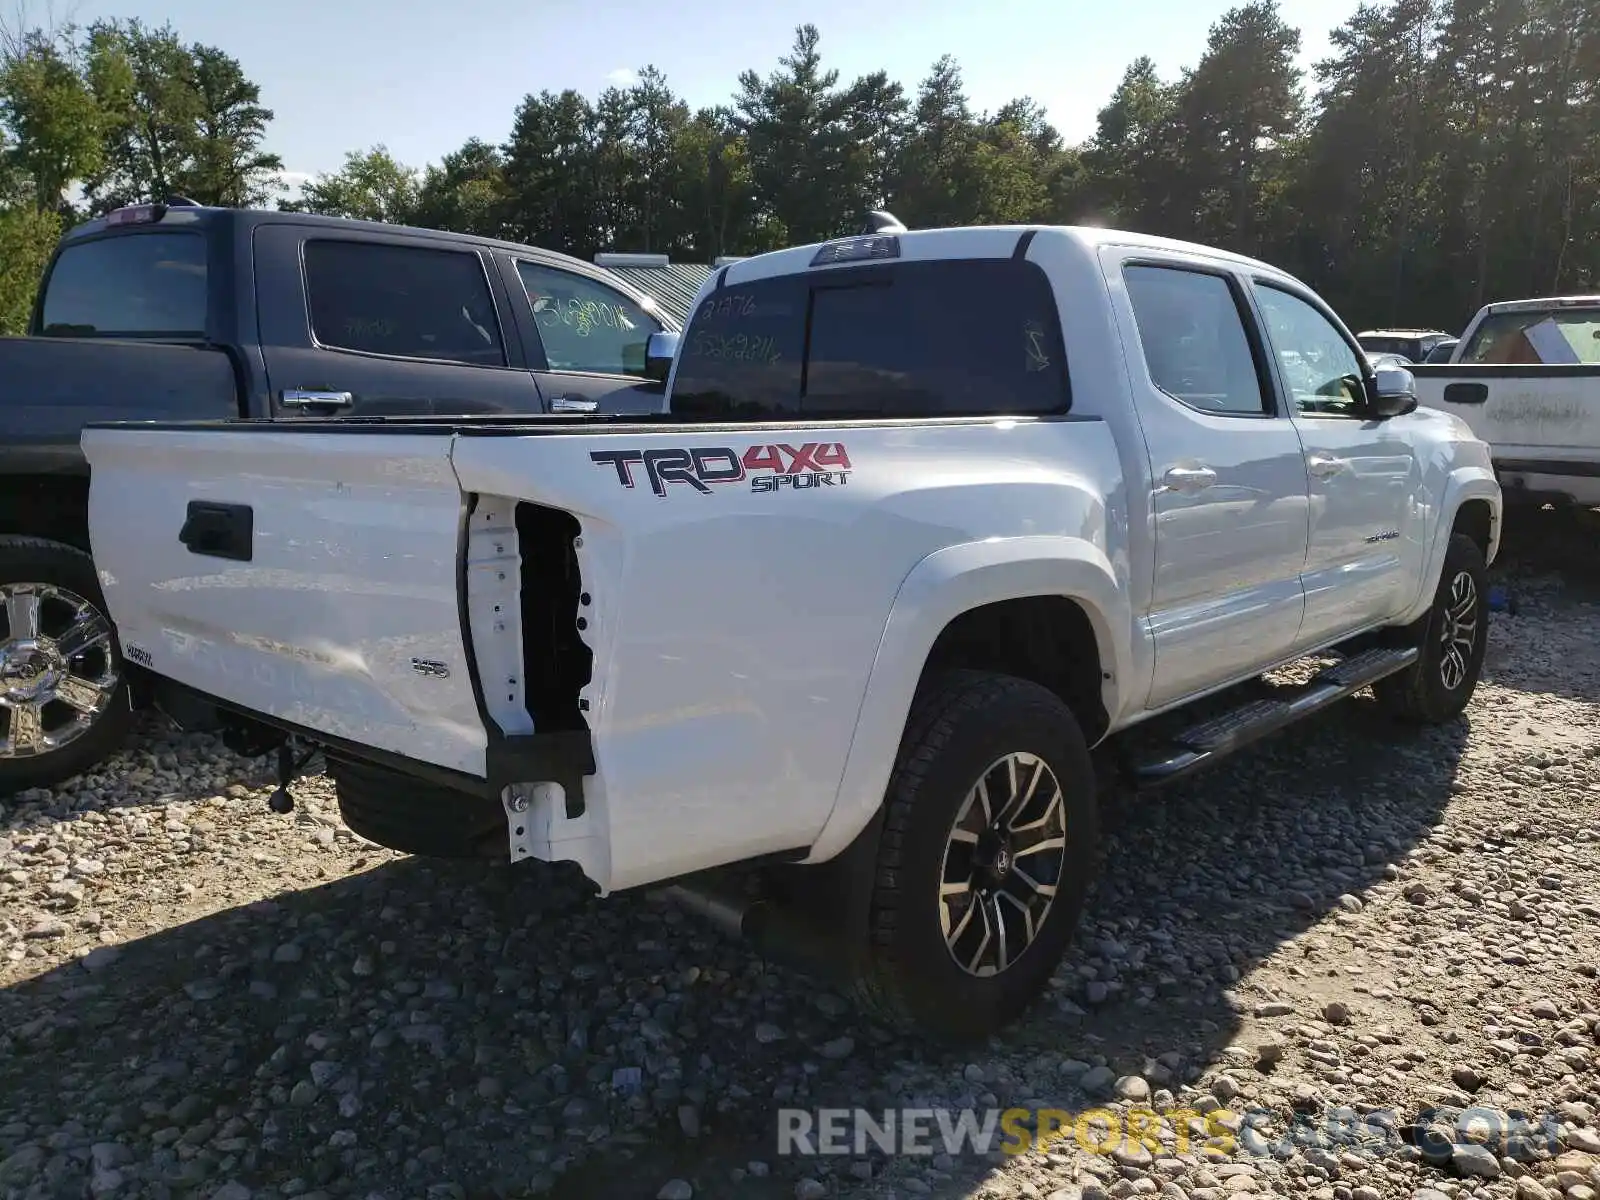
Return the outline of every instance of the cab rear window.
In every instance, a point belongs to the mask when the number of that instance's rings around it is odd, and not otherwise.
[[[674,415],[712,419],[873,418],[1053,414],[1069,409],[1067,374],[1056,306],[1047,278],[1038,266],[1015,258],[878,263],[726,285],[703,298],[684,335],[670,404]]]
[[[46,337],[165,337],[198,338],[205,335],[207,308],[206,240],[200,232],[135,232],[67,245],[57,257],[46,284],[40,320],[40,333]]]
[[[1460,359],[1462,363],[1481,364],[1567,365],[1600,365],[1600,307],[1551,310],[1514,311],[1492,314],[1482,321]]]

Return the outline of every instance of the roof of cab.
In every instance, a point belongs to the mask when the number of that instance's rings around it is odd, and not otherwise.
[[[1494,302],[1485,306],[1485,311],[1495,313],[1547,309],[1600,307],[1600,294],[1575,295],[1532,298]]]
[[[390,235],[400,234],[420,240],[504,251],[549,262],[613,285],[619,284],[637,301],[648,297],[658,308],[656,315],[672,315],[673,307],[634,280],[559,251],[470,234],[421,227],[316,214],[260,209],[239,209],[187,204],[170,204],[158,221],[120,226],[109,225],[106,215],[76,225],[62,236],[62,244],[108,233],[120,234],[158,226],[170,227],[228,223],[248,229],[275,224],[311,225],[335,232],[369,232]]]
[[[1448,338],[1454,336],[1442,330],[1432,329],[1405,328],[1407,329],[1386,329],[1368,330],[1358,333],[1357,337],[1378,337],[1405,338],[1409,339],[1431,337]]]
[[[1061,236],[1088,250],[1111,245],[1141,249],[1166,251],[1223,262],[1282,277],[1288,273],[1270,263],[1212,246],[1129,231],[1091,226],[1023,225],[990,225],[908,230],[886,230],[879,234],[861,233],[754,255],[731,265],[720,275],[724,282],[745,281],[808,270],[821,247],[887,235],[900,241],[902,260],[940,257],[937,246],[953,257],[997,257],[1011,255],[1025,235]],[[715,286],[716,274],[707,286]]]

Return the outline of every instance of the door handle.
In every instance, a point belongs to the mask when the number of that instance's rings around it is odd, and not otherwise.
[[[311,389],[284,389],[280,394],[281,403],[288,407],[305,407],[322,406],[347,407],[354,403],[354,398],[352,392]]]
[[[253,561],[253,509],[247,505],[191,501],[187,505],[185,521],[179,533],[179,540],[192,554],[247,562]]]
[[[1332,455],[1315,453],[1308,456],[1306,461],[1310,474],[1317,478],[1328,478],[1344,469],[1347,464],[1345,460]]]
[[[598,401],[579,396],[556,396],[551,399],[551,411],[556,412],[594,412],[598,406]]]
[[[1163,482],[1166,490],[1185,493],[1197,493],[1213,485],[1217,479],[1216,471],[1205,467],[1175,467],[1170,468],[1164,473]]]

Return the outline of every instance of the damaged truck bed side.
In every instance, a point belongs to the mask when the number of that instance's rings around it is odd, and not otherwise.
[[[1484,572],[1498,545],[1500,495],[1484,446],[1454,417],[1417,408],[1407,372],[1373,373],[1348,330],[1301,284],[1262,263],[1189,245],[1101,230],[991,228],[887,233],[762,255],[719,270],[703,289],[668,382],[670,413],[648,418],[398,419],[100,426],[85,432],[94,554],[123,648],[175,712],[216,705],[240,747],[266,753],[287,733],[323,750],[351,827],[380,843],[419,853],[573,860],[603,892],[672,879],[729,863],[772,860],[797,897],[826,891],[864,996],[884,1013],[959,1034],[988,1033],[1040,993],[1071,937],[1095,861],[1097,770],[1125,771],[1136,784],[1169,781],[1368,686],[1399,720],[1440,723],[1460,713],[1474,689],[1487,636]],[[1328,661],[1296,689],[1264,689],[1262,673],[1312,655]]]

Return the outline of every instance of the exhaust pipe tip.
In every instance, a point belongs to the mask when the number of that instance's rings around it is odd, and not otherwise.
[[[660,889],[658,895],[698,915],[721,930],[748,943],[761,956],[803,972],[833,979],[847,977],[849,961],[842,945],[798,912],[780,907],[764,899],[752,901],[737,899],[694,884],[676,884]]]

